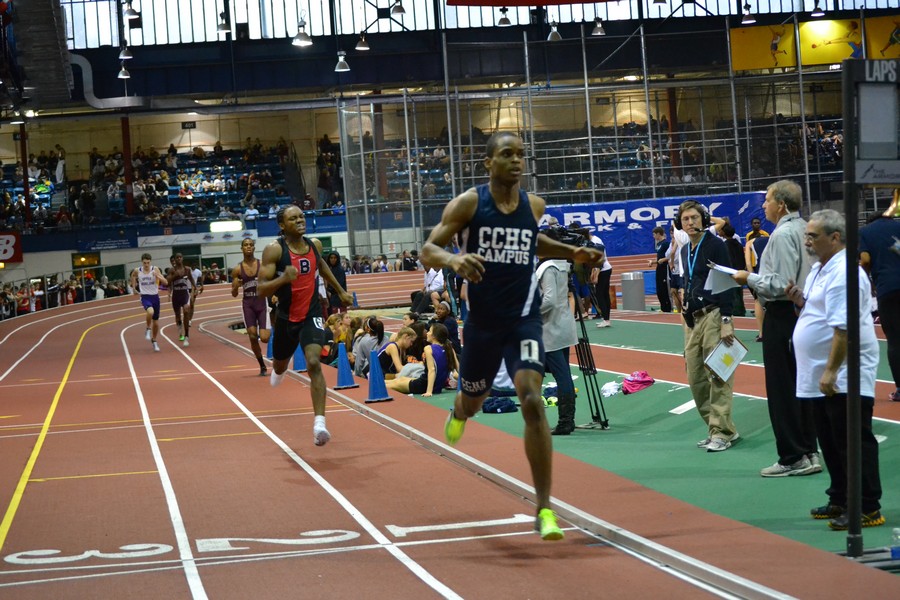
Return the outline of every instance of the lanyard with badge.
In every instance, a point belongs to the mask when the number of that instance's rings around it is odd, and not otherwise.
[[[694,269],[700,248],[708,232],[705,231],[693,251],[689,245],[688,248],[688,258],[687,262],[688,270],[688,276],[686,286],[685,310],[687,310],[687,305],[689,305],[691,296]]]

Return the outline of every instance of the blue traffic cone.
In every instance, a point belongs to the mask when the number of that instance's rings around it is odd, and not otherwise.
[[[384,375],[378,358],[377,351],[372,350],[370,355],[368,380],[369,382],[369,392],[365,403],[374,403],[394,400],[388,393],[386,387]]]
[[[338,343],[338,374],[337,385],[333,388],[336,390],[360,387],[355,381],[346,351],[346,346],[342,343]]]
[[[297,349],[295,351],[293,359],[293,370],[297,372],[307,372],[307,365],[304,352],[302,345],[298,345]]]
[[[272,331],[268,340],[267,347],[266,358],[273,359],[273,351],[274,331]]]
[[[352,295],[353,300],[352,305],[353,308],[359,308],[359,306],[356,292],[353,292]]]

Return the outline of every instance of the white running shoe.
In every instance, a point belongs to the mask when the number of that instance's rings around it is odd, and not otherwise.
[[[273,368],[270,378],[270,384],[272,387],[276,387],[280,385],[284,377],[285,373],[277,374]]]
[[[324,446],[331,438],[329,431],[324,426],[314,426],[313,432],[314,434],[314,442],[316,446]]]
[[[151,341],[152,339],[151,329],[150,328],[146,328],[145,333],[145,338],[146,340]]]
[[[160,352],[160,348],[157,342],[156,341],[152,341],[152,346],[154,351],[156,352]]]
[[[185,337],[183,341],[183,347],[189,347],[190,343],[189,342],[189,338],[187,337]]]
[[[601,318],[599,323],[595,324],[597,328],[606,328],[611,326],[609,322]]]

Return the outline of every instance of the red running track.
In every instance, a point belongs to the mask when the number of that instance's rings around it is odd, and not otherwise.
[[[226,326],[239,318],[239,306],[224,285],[201,296],[189,349],[180,348],[168,305],[162,316],[161,353],[152,353],[134,297],[67,307],[0,323],[0,504],[4,515],[0,527],[0,598],[370,598],[723,597],[720,587],[744,597],[900,597],[897,578],[701,510],[564,456],[555,457],[555,503],[568,528],[565,542],[543,543],[531,530],[533,511],[528,471],[520,440],[472,422],[457,450],[440,442],[444,411],[403,395],[388,403],[366,405],[367,386],[329,393],[328,424],[334,440],[323,448],[313,446],[309,392],[304,376],[291,376],[274,391],[247,353],[245,339]],[[742,542],[729,553],[709,541],[724,535]],[[325,369],[329,387],[335,384],[336,372]]]

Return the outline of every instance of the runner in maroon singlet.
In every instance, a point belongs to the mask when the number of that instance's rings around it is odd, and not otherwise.
[[[265,297],[258,295],[258,276],[261,263],[259,259],[255,258],[255,240],[251,238],[245,238],[241,244],[243,259],[232,271],[232,296],[237,297],[239,289],[243,290],[242,307],[245,327],[249,338],[251,347],[260,367],[260,375],[265,376],[267,372],[261,349],[260,342],[267,344],[270,336],[267,304]]]

